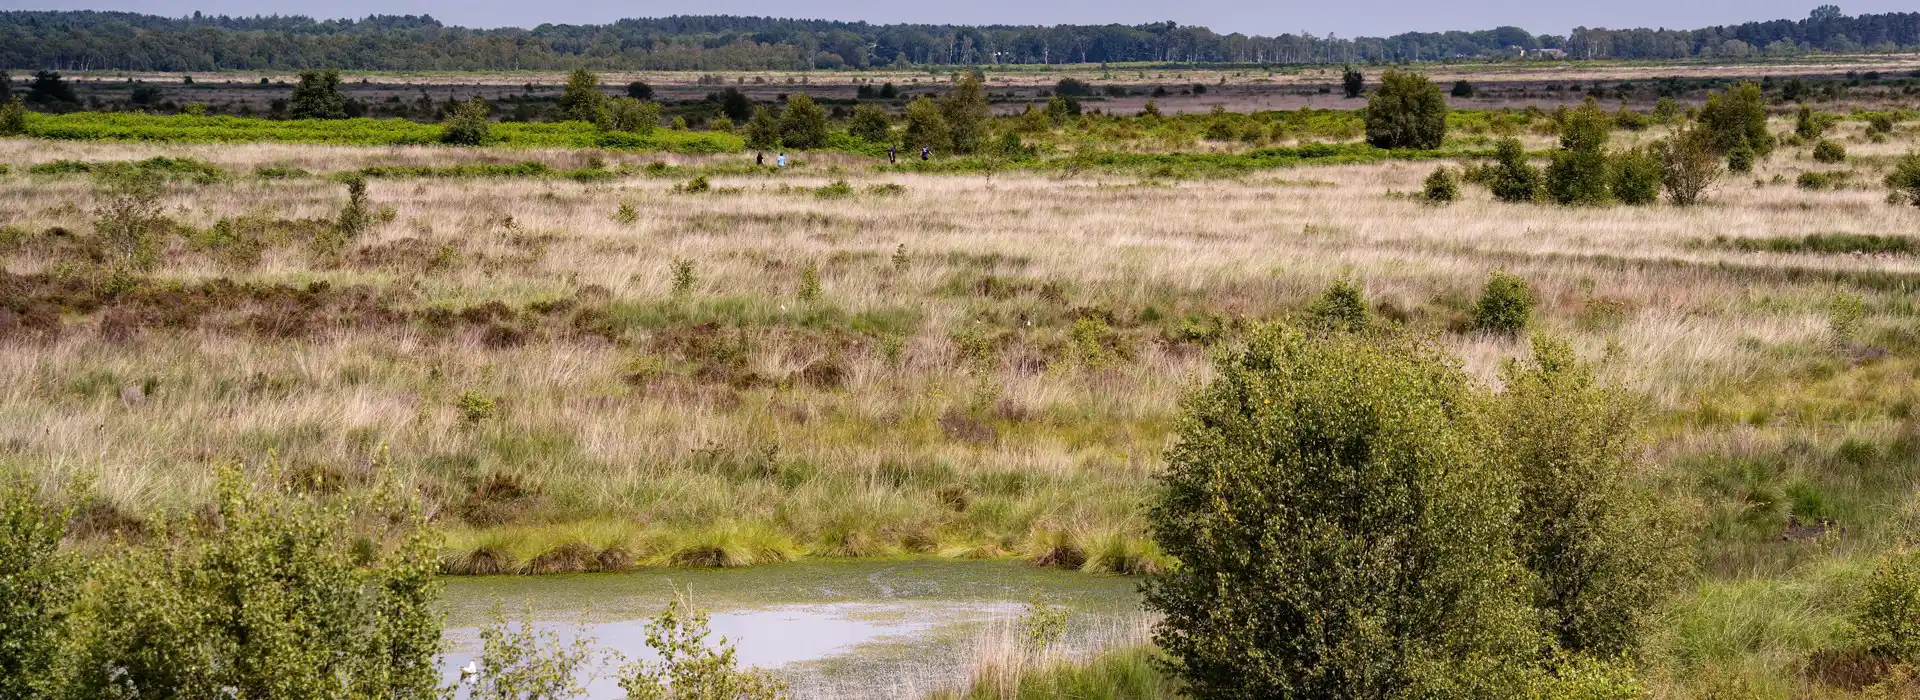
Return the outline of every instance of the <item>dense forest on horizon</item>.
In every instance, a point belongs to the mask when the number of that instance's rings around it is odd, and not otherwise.
[[[606,25],[543,25],[533,28],[472,29],[445,25],[429,16],[372,16],[359,20],[317,20],[302,16],[193,16],[173,18],[124,12],[78,11],[0,11],[0,67],[15,69],[181,71],[331,68],[355,70],[519,70],[523,69],[790,70],[939,65],[1049,64],[1120,62],[1273,64],[1374,63],[1516,56],[1523,50],[1559,49],[1576,59],[1742,58],[1824,52],[1920,50],[1920,12],[1849,16],[1829,4],[1798,20],[1775,20],[1688,30],[1576,28],[1568,36],[1536,35],[1515,26],[1476,31],[1416,32],[1381,38],[1317,37],[1307,33],[1253,36],[1167,22],[1140,25],[978,26],[897,24],[727,16],[682,16],[622,20]]]

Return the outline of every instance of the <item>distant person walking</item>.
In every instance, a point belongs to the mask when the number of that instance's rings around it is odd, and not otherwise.
[[[764,166],[764,152],[756,152],[756,166]]]
[[[787,164],[787,158],[783,152],[778,155],[776,162],[776,168],[784,168]]]
[[[892,164],[896,162],[897,152],[897,145],[889,145],[888,154],[889,163]]]
[[[920,154],[922,161],[926,161],[930,159],[930,148],[925,146],[921,150]]]

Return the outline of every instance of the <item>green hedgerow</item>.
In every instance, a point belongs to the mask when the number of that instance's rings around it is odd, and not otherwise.
[[[1524,331],[1530,322],[1534,301],[1530,288],[1525,280],[1504,271],[1496,271],[1488,281],[1473,310],[1473,328],[1485,332],[1506,335],[1516,335]]]

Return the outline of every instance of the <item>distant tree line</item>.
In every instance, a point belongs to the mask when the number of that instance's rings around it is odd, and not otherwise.
[[[100,11],[0,11],[0,67],[23,69],[179,71],[330,68],[360,70],[665,69],[828,69],[918,65],[970,65],[1126,62],[1274,64],[1369,63],[1517,56],[1521,50],[1560,49],[1573,58],[1627,58],[1742,57],[1809,52],[1891,51],[1920,49],[1920,12],[1847,16],[1834,6],[1823,6],[1803,20],[1781,20],[1689,30],[1576,28],[1569,36],[1537,35],[1511,26],[1479,31],[1415,32],[1380,38],[1317,37],[1307,33],[1260,37],[1165,22],[1139,25],[977,26],[894,24],[724,16],[684,16],[622,20],[606,25],[560,25],[482,30],[447,26],[429,16],[372,16],[359,20],[318,20],[300,16],[238,17],[194,15],[182,18]]]

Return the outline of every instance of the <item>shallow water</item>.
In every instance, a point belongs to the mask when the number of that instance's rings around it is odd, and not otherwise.
[[[530,605],[537,624],[570,639],[582,633],[630,659],[647,657],[644,626],[679,590],[712,615],[710,641],[722,635],[734,643],[741,663],[770,669],[791,683],[798,698],[909,698],[963,681],[971,664],[974,639],[990,624],[1019,617],[1031,601],[1065,606],[1072,612],[1065,645],[1091,647],[1138,618],[1136,579],[1043,569],[1019,562],[973,562],[942,560],[889,560],[885,561],[814,561],[730,570],[661,569],[619,574],[453,578],[447,584],[449,652],[441,665],[450,682],[478,650],[477,630],[497,603],[513,618]],[[590,698],[617,698],[622,696],[607,667],[588,683]]]

